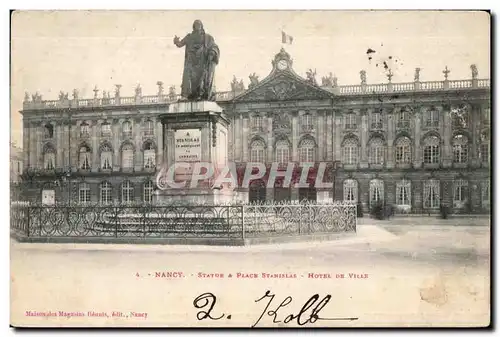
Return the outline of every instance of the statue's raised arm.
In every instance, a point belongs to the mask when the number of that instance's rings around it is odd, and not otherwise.
[[[215,94],[212,89],[216,64],[218,64],[220,53],[219,49],[211,35],[205,33],[201,20],[196,20],[193,24],[193,31],[181,40],[176,35],[173,41],[176,46],[181,47],[185,46],[185,58],[183,76],[181,90],[181,96],[186,99],[191,100],[215,100]]]
[[[181,40],[180,40],[178,36],[176,35],[173,40],[173,41],[176,46],[180,48],[181,47],[185,46],[186,43],[185,42],[186,38],[185,38]]]

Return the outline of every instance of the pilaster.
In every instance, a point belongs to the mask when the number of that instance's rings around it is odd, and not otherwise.
[[[342,161],[341,147],[343,127],[342,126],[342,115],[341,111],[337,110],[332,114],[332,118],[329,119],[330,123],[331,126],[332,122],[332,119],[334,119],[333,124],[334,124],[333,129],[333,133],[332,137],[329,137],[334,139],[333,144],[334,142],[334,150],[333,161]]]
[[[443,137],[441,143],[443,147],[443,152],[442,156],[443,168],[447,168],[451,167],[452,163],[451,142],[452,125],[451,116],[451,110],[450,112],[451,107],[449,105],[443,107],[443,113],[442,111],[443,121],[443,134],[442,132]]]
[[[369,113],[368,109],[362,109],[361,112],[361,126],[360,133],[361,137],[360,142],[361,142],[360,146],[361,150],[360,157],[360,168],[367,168],[368,166],[367,149],[367,139],[369,131],[368,122],[368,117]]]
[[[156,157],[157,155],[156,162],[156,167],[160,167],[163,163],[164,157],[164,143],[163,145],[164,140],[163,136],[164,132],[163,127],[161,121],[153,121],[155,126],[155,131],[154,129],[156,140],[157,138],[157,144]]]
[[[412,151],[413,163],[414,168],[420,168],[422,164],[422,150],[420,140],[422,136],[421,123],[422,115],[421,110],[416,109],[413,118],[413,147]]]
[[[299,117],[298,114],[293,114],[292,119],[292,160],[293,162],[297,162],[300,160],[298,150],[299,132],[299,128],[300,126],[298,120]]]
[[[100,165],[99,158],[99,142],[98,129],[100,124],[96,121],[92,121],[91,127],[92,157],[92,172],[98,172],[99,170]]]
[[[395,134],[394,111],[390,111],[388,110],[386,114],[387,128],[387,159],[386,168],[390,169],[394,168],[394,150],[393,146],[394,142]]]
[[[240,116],[240,119],[242,123],[242,144],[243,162],[247,162],[249,161],[248,148],[249,150],[248,135],[249,131],[248,122],[248,116]]]

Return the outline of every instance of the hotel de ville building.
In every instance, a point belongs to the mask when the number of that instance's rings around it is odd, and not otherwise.
[[[457,212],[471,213],[490,212],[490,80],[479,78],[476,65],[463,65],[471,69],[469,78],[451,81],[449,68],[443,69],[443,81],[420,82],[420,69],[415,69],[414,82],[392,83],[392,74],[388,73],[386,83],[368,84],[365,70],[359,71],[360,83],[352,85],[339,85],[332,75],[317,81],[312,71],[304,78],[295,73],[291,56],[282,48],[274,57],[270,54],[271,72],[261,80],[251,74],[248,88],[235,79],[230,92],[217,92],[216,100],[229,120],[228,160],[241,167],[248,162],[279,163],[280,167],[292,162],[327,163],[328,171],[326,175],[333,183],[333,188],[326,189],[283,187],[278,180],[273,188],[267,188],[265,181],[254,181],[248,189],[238,188],[238,193],[248,200],[274,200],[331,199],[361,203],[365,209],[379,202],[413,213],[437,212],[443,203]],[[157,94],[143,95],[141,87],[137,86],[133,97],[122,97],[120,84],[111,93],[95,88],[93,98],[80,98],[76,90],[69,94],[61,92],[58,100],[47,101],[39,94],[26,94],[23,104],[23,183],[19,198],[41,201],[43,189],[51,189],[56,202],[89,203],[153,203],[156,175],[163,161],[165,146],[161,116],[166,113],[169,105],[180,98],[173,87],[166,88],[159,80]]]

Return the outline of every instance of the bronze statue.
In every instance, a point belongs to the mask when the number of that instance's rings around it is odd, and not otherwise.
[[[213,87],[215,68],[219,61],[220,53],[219,49],[211,35],[205,33],[201,20],[195,20],[193,24],[193,31],[187,35],[181,40],[176,35],[174,38],[174,43],[178,48],[186,46],[185,53],[185,58],[183,76],[181,90],[181,96],[189,100],[215,100],[215,94]]]

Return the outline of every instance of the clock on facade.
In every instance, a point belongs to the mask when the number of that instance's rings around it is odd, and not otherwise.
[[[279,70],[285,70],[288,66],[288,65],[287,61],[282,59],[278,62],[277,66]]]

